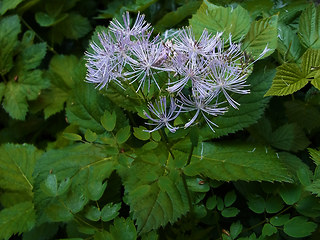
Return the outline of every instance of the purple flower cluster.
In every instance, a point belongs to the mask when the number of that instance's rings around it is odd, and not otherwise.
[[[184,125],[184,129],[197,123],[197,119],[203,117],[213,132],[214,123],[211,118],[223,114],[227,111],[227,104],[236,109],[241,105],[233,99],[233,94],[250,94],[246,80],[251,72],[252,64],[263,56],[269,50],[267,46],[256,61],[249,58],[241,49],[241,45],[232,42],[231,38],[224,40],[221,33],[213,35],[204,29],[198,41],[190,26],[177,31],[170,40],[159,36],[152,38],[152,28],[144,19],[144,15],[138,14],[136,20],[131,28],[129,13],[127,12],[123,17],[123,25],[117,20],[111,21],[108,31],[98,35],[99,43],[91,42],[91,51],[86,53],[88,70],[86,80],[97,85],[100,89],[106,87],[112,82],[122,87],[129,84],[135,87],[136,91],[149,91],[151,86],[155,85],[162,94],[170,96],[169,105],[167,107],[167,98],[163,96],[153,104],[148,103],[149,114],[145,112],[146,117],[153,122],[148,125],[155,125],[154,131],[166,126],[173,133],[179,128],[169,124],[178,117],[180,113],[186,113],[190,118]],[[159,84],[159,76],[160,72],[165,72],[167,81],[163,84]]]

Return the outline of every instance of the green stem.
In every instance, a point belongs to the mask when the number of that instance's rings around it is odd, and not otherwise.
[[[194,211],[191,197],[190,192],[188,188],[186,178],[186,176],[182,171],[181,175],[184,187],[187,195],[188,203],[190,211],[190,213],[193,220],[193,217]]]

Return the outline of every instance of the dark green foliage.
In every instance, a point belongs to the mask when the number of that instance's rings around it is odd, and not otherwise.
[[[0,0],[0,155],[0,239],[47,240],[53,239],[134,240],[179,239],[266,240],[319,239],[320,195],[320,91],[320,6],[316,1],[270,0],[223,0],[169,0],[165,1],[147,0],[110,0],[69,0],[46,1],[42,0]],[[89,43],[95,42],[100,46],[98,34],[107,30],[109,20],[114,17],[120,20],[124,11],[129,11],[132,18],[140,11],[155,28],[153,35],[173,32],[189,24],[198,38],[205,27],[212,35],[221,32],[227,47],[229,35],[246,53],[246,61],[254,61],[247,70],[250,74],[246,82],[250,95],[232,94],[232,98],[240,103],[239,109],[230,108],[224,115],[210,118],[217,125],[212,132],[204,120],[187,129],[182,126],[174,133],[162,129],[150,133],[145,114],[147,102],[157,99],[166,91],[167,74],[156,75],[161,88],[160,94],[155,86],[137,91],[130,84],[124,85],[125,90],[113,83],[101,89],[85,81],[87,69],[85,51],[92,53]],[[266,46],[270,49],[263,57],[259,58]],[[183,119],[177,118],[175,124],[179,124]]]

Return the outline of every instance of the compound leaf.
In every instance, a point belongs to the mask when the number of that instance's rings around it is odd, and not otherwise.
[[[289,235],[289,236],[298,238],[305,237],[309,236],[316,229],[317,225],[316,223],[307,221],[307,218],[300,216],[298,216],[291,219],[284,224],[284,232]]]

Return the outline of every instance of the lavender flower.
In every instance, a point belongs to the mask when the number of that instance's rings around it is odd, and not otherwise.
[[[157,130],[163,127],[168,127],[169,131],[174,133],[178,128],[179,127],[173,127],[169,122],[174,120],[179,115],[180,111],[180,109],[179,108],[176,112],[177,106],[173,98],[170,98],[170,105],[168,110],[167,107],[167,102],[166,97],[160,97],[160,100],[155,102],[155,106],[151,103],[148,104],[148,108],[151,113],[155,116],[155,118],[144,112],[145,116],[152,121],[154,122],[152,123],[147,123],[145,124],[157,126],[153,129],[148,131],[148,132],[152,132]]]
[[[227,110],[227,108],[225,107],[218,107],[219,103],[212,104],[213,99],[217,96],[216,94],[212,94],[211,96],[204,98],[199,97],[194,95],[188,98],[186,97],[182,94],[179,95],[180,99],[177,101],[182,104],[181,105],[181,112],[187,112],[196,111],[195,115],[186,123],[184,127],[187,128],[193,124],[199,115],[201,113],[211,130],[214,132],[213,126],[219,127],[209,119],[206,115],[207,114],[213,116],[223,115]]]

